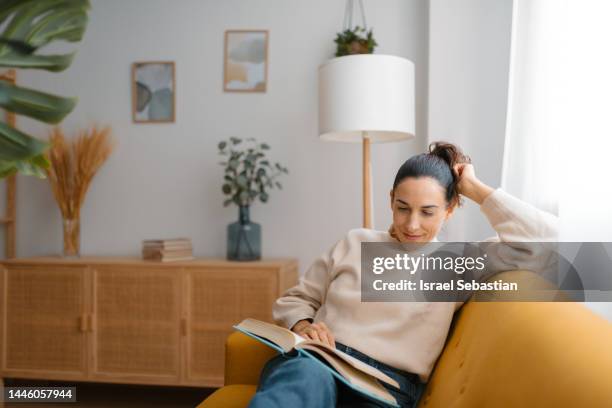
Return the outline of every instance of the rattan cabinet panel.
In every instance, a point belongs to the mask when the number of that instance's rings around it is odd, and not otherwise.
[[[93,331],[93,375],[97,377],[112,376],[124,376],[151,377],[152,380],[164,378],[169,381],[179,383],[179,365],[181,281],[180,269],[157,268],[153,267],[102,266],[93,269],[93,314],[94,318]]]
[[[58,266],[36,267],[22,266],[6,270],[6,307],[5,312],[6,328],[4,344],[4,370],[27,371],[41,374],[50,373],[54,374],[63,373],[73,376],[80,376],[86,374],[87,367],[86,350],[86,338],[81,325],[85,311],[85,297],[86,267],[78,266]]]
[[[132,258],[89,257],[77,259],[42,257],[38,258],[5,260],[0,265],[0,378],[28,378],[145,384],[215,387],[223,385],[225,341],[234,324],[247,317],[270,321],[273,301],[285,290],[297,282],[297,262],[291,259],[250,262],[232,262],[202,259],[168,263],[151,262]]]
[[[232,331],[232,326],[243,319],[249,317],[272,322],[272,304],[279,294],[280,280],[280,269],[267,269],[247,270],[243,268],[229,268],[209,269],[189,268],[187,274],[189,292],[188,303],[188,380],[204,381],[214,384],[222,384],[224,373],[224,352],[225,340]]]
[[[190,288],[190,309],[192,322],[214,327],[222,326],[226,329],[231,329],[231,325],[247,317],[251,317],[262,320],[271,321],[272,317],[272,302],[276,299],[278,292],[278,280],[277,271],[271,270],[256,270],[252,271],[236,269],[218,270],[195,270],[189,274]]]

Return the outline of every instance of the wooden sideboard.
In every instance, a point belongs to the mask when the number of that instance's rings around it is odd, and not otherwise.
[[[279,295],[298,281],[297,261],[292,259],[239,262],[200,259],[192,261],[165,263],[126,258],[84,258],[72,260],[50,257],[6,260],[0,263],[0,378],[30,378],[56,380],[217,387],[223,385],[225,340],[233,325],[247,317],[270,321],[272,304]]]

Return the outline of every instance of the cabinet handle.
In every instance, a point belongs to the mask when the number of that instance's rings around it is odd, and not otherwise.
[[[180,331],[182,336],[186,336],[187,334],[187,322],[186,318],[182,318],[180,324]]]

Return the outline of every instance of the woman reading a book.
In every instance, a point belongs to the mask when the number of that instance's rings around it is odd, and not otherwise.
[[[501,242],[552,241],[557,239],[557,218],[518,199],[499,189],[493,189],[479,180],[469,159],[455,145],[444,143],[431,143],[429,152],[411,157],[398,170],[389,196],[394,221],[388,231],[357,229],[351,231],[313,263],[297,284],[276,301],[273,310],[275,321],[308,339],[319,340],[345,352],[381,370],[400,384],[399,390],[385,384],[401,407],[415,407],[436,361],[443,348],[454,312],[460,307],[461,302],[361,302],[361,242],[397,242],[404,243],[437,242],[436,237],[444,223],[461,203],[461,195],[477,203],[497,234],[494,239]],[[344,406],[374,407],[386,405],[358,393],[340,383],[319,362],[296,353],[283,353],[270,360],[262,371],[258,390],[250,404],[251,408],[293,407],[325,407]]]

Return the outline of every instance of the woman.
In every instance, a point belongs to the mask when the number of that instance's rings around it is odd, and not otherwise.
[[[399,169],[390,193],[393,223],[388,232],[363,229],[352,230],[314,263],[296,285],[276,301],[273,310],[274,320],[306,338],[323,341],[376,367],[398,381],[400,390],[387,386],[401,407],[415,407],[436,360],[442,350],[454,312],[462,304],[451,302],[361,302],[360,282],[361,242],[397,242],[408,243],[437,241],[436,237],[444,223],[461,203],[461,195],[478,204],[497,234],[496,241],[547,241],[556,239],[557,231],[555,217],[519,200],[499,189],[495,190],[478,180],[469,159],[455,145],[444,143],[431,143],[429,152],[411,157]],[[325,407],[344,406],[374,407],[383,405],[353,391],[339,382],[316,362],[306,357],[291,353],[277,356],[269,361],[262,371],[258,390],[249,407]]]

